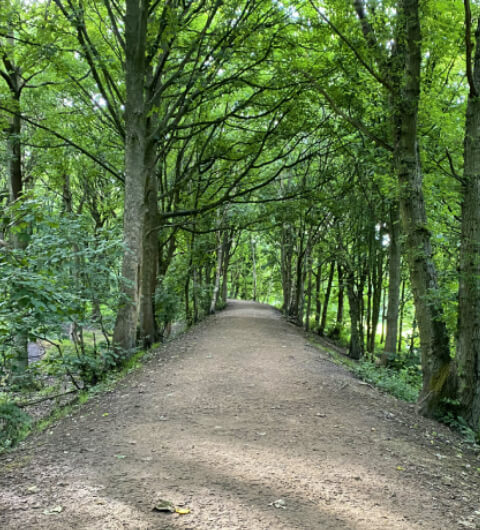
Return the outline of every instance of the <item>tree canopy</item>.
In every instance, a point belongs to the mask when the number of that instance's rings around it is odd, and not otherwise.
[[[418,408],[424,415],[462,418],[475,432],[480,432],[480,65],[480,6],[475,2],[400,0],[311,0],[298,2],[270,0],[56,0],[52,2],[16,0],[0,8],[0,264],[3,296],[0,302],[0,344],[2,384],[7,392],[53,373],[77,388],[92,385],[139,348],[148,348],[169,336],[173,323],[191,324],[223,307],[229,297],[261,300],[280,307],[286,317],[307,330],[348,345],[349,356],[392,368],[419,386]],[[38,343],[48,352],[39,364],[29,362],[29,345]]]

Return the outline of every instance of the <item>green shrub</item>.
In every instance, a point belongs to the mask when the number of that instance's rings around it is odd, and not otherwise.
[[[357,364],[353,364],[350,369],[361,379],[391,394],[400,399],[410,402],[414,402],[418,399],[418,395],[421,387],[421,374],[417,373],[413,374],[406,368],[399,371],[389,368],[378,366],[368,361],[361,361]]]
[[[31,424],[31,417],[23,411],[17,406],[10,402],[4,402],[0,404],[0,451],[8,449],[14,446],[27,435],[30,430]]]

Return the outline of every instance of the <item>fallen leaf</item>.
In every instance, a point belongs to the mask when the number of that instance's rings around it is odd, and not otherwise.
[[[401,466],[397,466],[396,469],[399,471],[405,471],[405,468]]]

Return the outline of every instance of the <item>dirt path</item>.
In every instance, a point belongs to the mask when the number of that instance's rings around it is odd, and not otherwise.
[[[240,529],[251,530],[272,529],[435,529],[480,528],[480,461],[474,453],[458,453],[458,439],[444,427],[416,416],[412,408],[369,387],[329,361],[327,356],[310,346],[300,330],[285,322],[274,310],[260,304],[233,302],[228,308],[161,349],[158,357],[127,378],[113,392],[88,402],[77,414],[62,421],[14,453],[0,458],[0,528],[5,529]],[[188,515],[157,513],[151,510],[157,497],[184,504],[192,510]]]

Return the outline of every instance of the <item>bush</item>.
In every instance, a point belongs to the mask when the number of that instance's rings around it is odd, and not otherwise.
[[[417,373],[413,374],[406,368],[397,371],[393,369],[377,366],[371,362],[367,361],[362,361],[351,366],[352,371],[361,379],[376,386],[400,399],[410,402],[414,402],[418,399],[418,395],[421,387],[421,374]]]
[[[19,353],[23,355],[28,341],[43,340],[58,348],[57,344],[73,343],[76,351],[73,359],[59,360],[54,367],[74,365],[71,370],[77,372],[89,384],[94,383],[103,371],[111,366],[111,353],[97,353],[97,346],[84,343],[84,334],[90,329],[97,329],[110,349],[108,335],[110,322],[103,320],[102,310],[112,315],[118,306],[120,297],[118,276],[115,272],[120,262],[123,247],[119,235],[100,230],[92,233],[89,217],[74,214],[64,215],[61,221],[51,213],[47,203],[26,195],[22,201],[18,201],[5,211],[5,215],[17,221],[15,227],[23,222],[32,224],[26,248],[2,248],[0,253],[0,375],[11,370]],[[76,329],[76,337],[71,333]]]
[[[31,424],[31,417],[23,411],[17,406],[10,402],[5,402],[0,404],[0,450],[5,450],[12,447],[26,436],[30,430]]]

